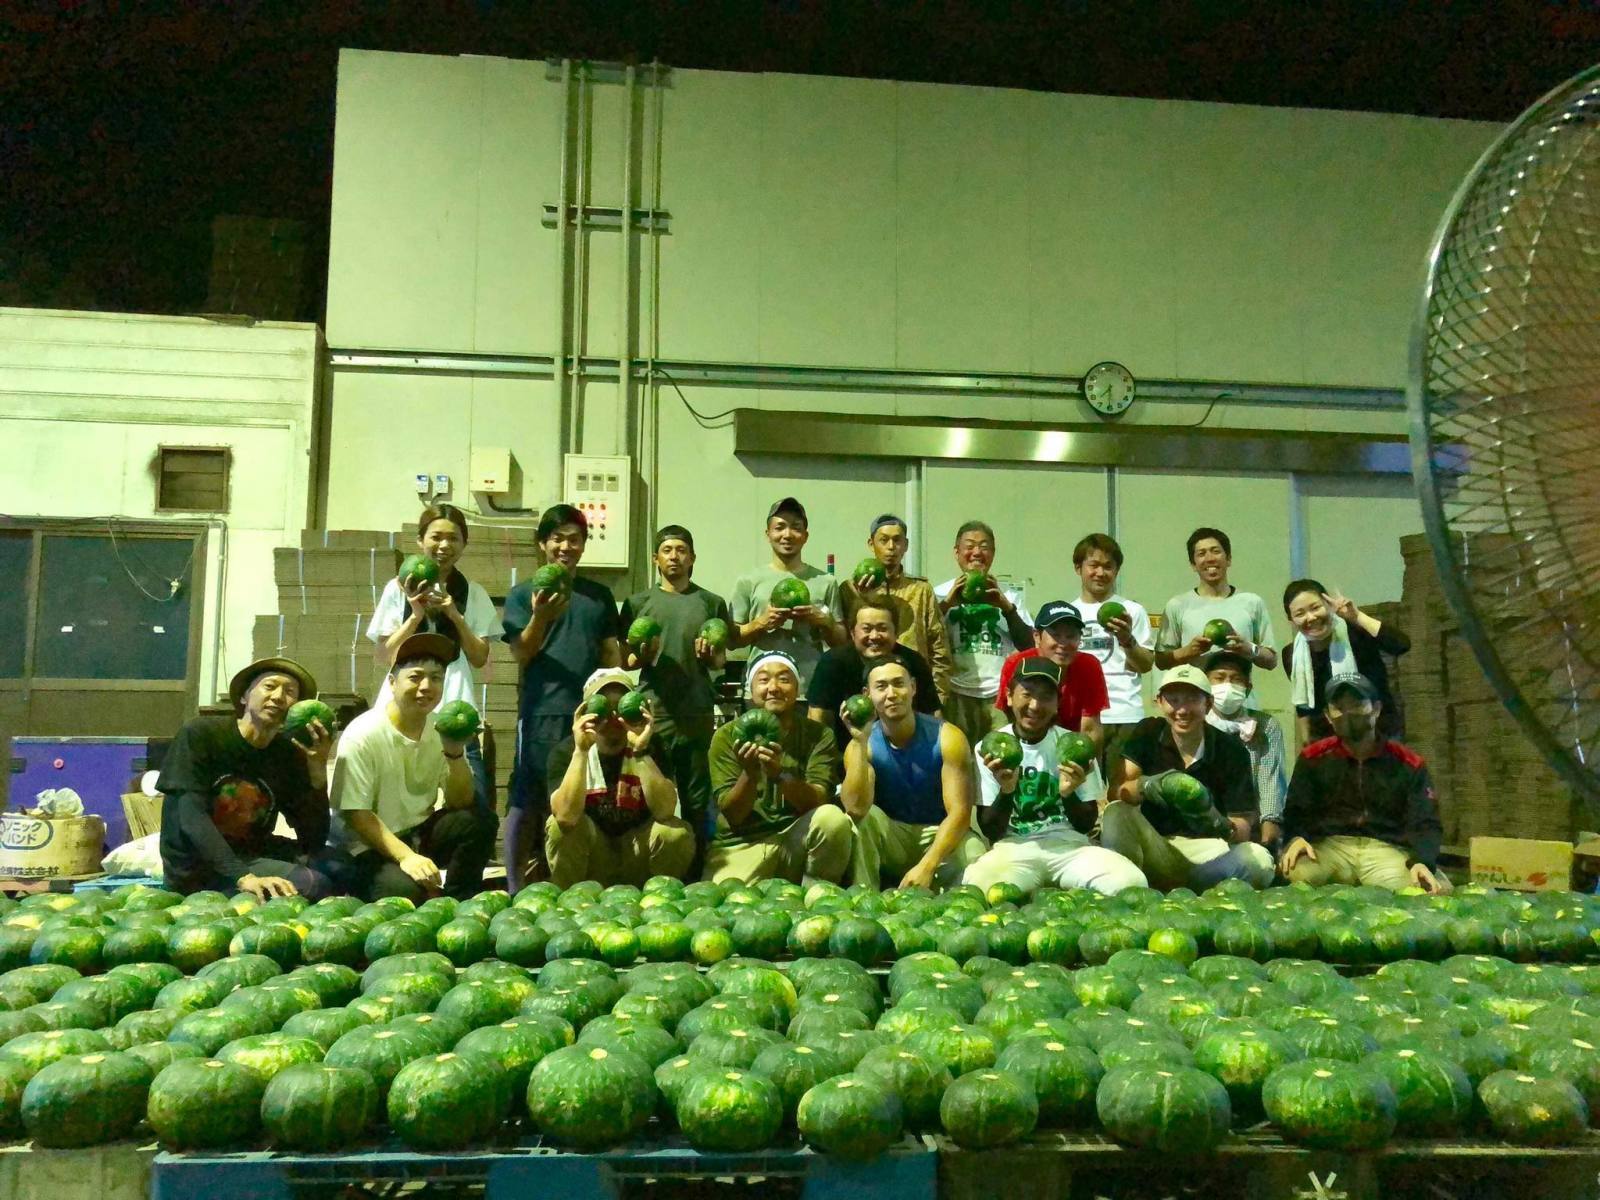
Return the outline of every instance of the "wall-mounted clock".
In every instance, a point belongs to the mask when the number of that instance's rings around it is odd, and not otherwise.
[[[1135,380],[1130,371],[1119,362],[1103,361],[1092,366],[1084,375],[1082,381],[1082,392],[1085,399],[1096,412],[1106,417],[1120,416],[1133,404],[1136,394]]]

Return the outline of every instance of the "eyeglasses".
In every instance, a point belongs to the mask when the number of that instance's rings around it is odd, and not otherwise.
[[[1331,712],[1336,715],[1370,715],[1374,710],[1373,702],[1364,700],[1358,703],[1352,703],[1338,702],[1330,705]]]

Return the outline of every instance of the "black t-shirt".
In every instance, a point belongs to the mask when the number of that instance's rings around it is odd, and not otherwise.
[[[560,715],[570,718],[580,702],[584,682],[600,665],[601,642],[622,636],[616,603],[611,592],[602,584],[577,575],[566,609],[549,629],[539,653],[521,670],[519,717]],[[515,641],[532,620],[532,580],[519,583],[507,594],[503,612],[503,628],[507,644]]]
[[[826,651],[821,657],[806,693],[808,706],[819,708],[824,712],[824,722],[833,732],[839,746],[848,744],[849,737],[838,715],[839,707],[848,696],[862,692],[866,681],[867,665],[852,643]],[[913,707],[916,712],[931,714],[940,709],[940,698],[927,660],[916,651],[897,643],[893,653],[907,663],[916,685]]]
[[[1170,770],[1183,771],[1205,784],[1219,813],[1247,817],[1254,823],[1258,815],[1258,802],[1249,751],[1234,734],[1205,724],[1201,757],[1186,768],[1165,718],[1152,717],[1139,721],[1121,747],[1121,754],[1147,776]],[[1157,799],[1144,800],[1140,810],[1156,831],[1164,836],[1215,836],[1208,830],[1190,829],[1181,815]]]
[[[633,759],[620,755],[607,755],[599,754],[604,786],[591,786],[586,793],[585,813],[602,833],[612,837],[626,832],[652,820],[641,783],[633,772]],[[553,797],[563,782],[575,748],[574,740],[569,736],[552,749],[547,764],[547,785],[549,795]],[[653,738],[647,753],[658,769],[667,774],[668,768],[659,743]]]
[[[312,790],[304,758],[289,739],[281,735],[260,749],[245,741],[233,717],[199,717],[183,725],[167,751],[157,785],[164,796],[160,842],[165,881],[173,890],[188,891],[214,886],[219,879],[231,883],[247,872],[248,860],[263,856],[280,812],[295,830],[303,852],[310,855],[323,849],[328,831],[329,809],[325,792]]]
[[[1379,734],[1393,739],[1400,735],[1400,713],[1390,694],[1385,655],[1398,657],[1410,649],[1410,640],[1404,632],[1385,623],[1381,625],[1377,635],[1370,634],[1353,622],[1346,625],[1355,669],[1376,686],[1382,706],[1377,723]],[[1319,703],[1309,708],[1296,707],[1298,714],[1309,718],[1312,740],[1318,740],[1334,735],[1326,714],[1324,702],[1326,688],[1331,675],[1329,647],[1310,650],[1313,670],[1314,691]],[[1282,648],[1281,666],[1292,680],[1295,644],[1292,640]]]

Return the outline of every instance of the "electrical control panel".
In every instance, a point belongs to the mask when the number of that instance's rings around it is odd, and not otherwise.
[[[565,454],[561,500],[578,508],[588,521],[589,534],[583,560],[585,566],[607,568],[626,568],[629,564],[629,540],[632,463],[630,457]]]

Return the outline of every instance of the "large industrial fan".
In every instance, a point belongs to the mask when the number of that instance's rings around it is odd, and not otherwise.
[[[1432,247],[1426,291],[1413,337],[1409,397],[1414,472],[1442,587],[1466,638],[1500,697],[1557,771],[1600,813],[1600,67],[1556,88],[1513,123],[1479,160],[1451,202]],[[1518,780],[1505,779],[1505,804],[1518,804]]]

